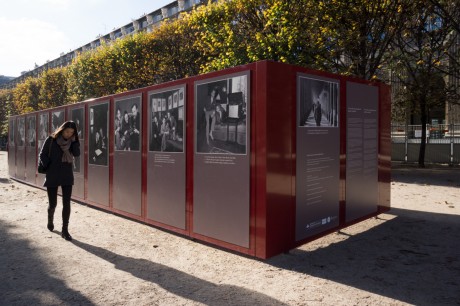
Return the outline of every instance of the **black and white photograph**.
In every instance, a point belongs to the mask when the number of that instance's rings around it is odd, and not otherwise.
[[[29,117],[27,123],[27,138],[28,146],[31,147],[35,147],[36,141],[36,119],[34,115],[33,117]]]
[[[18,134],[17,145],[18,147],[22,147],[24,146],[26,141],[25,136],[26,136],[25,125],[25,118],[23,117],[19,118],[18,118],[17,122]]]
[[[52,132],[56,131],[65,121],[64,111],[63,110],[61,111],[57,111],[52,113]]]
[[[135,97],[127,99],[116,101],[115,107],[114,130],[115,137],[114,142],[115,150],[120,151],[140,151],[141,129],[141,97]]]
[[[179,93],[184,88],[155,93],[149,95],[150,111],[151,109],[150,118],[149,150],[159,152],[184,152],[184,129],[185,125],[184,120],[184,95],[181,97]],[[170,103],[166,103],[166,101],[173,101]]]
[[[77,128],[77,132],[79,139],[84,139],[84,109],[82,108],[75,108],[77,109],[72,109],[70,112],[70,120],[74,121],[76,124]]]
[[[248,132],[247,122],[249,106],[248,89],[248,75],[242,75],[234,77],[227,78],[206,83],[201,83],[196,85],[196,110],[195,114],[196,118],[196,149],[197,153],[225,154],[247,154],[247,130]]]
[[[108,143],[109,141],[107,132],[108,130],[108,103],[104,103],[97,105],[91,106],[89,109],[91,121],[90,125],[89,138],[89,155],[88,159],[89,164],[95,165],[106,166],[108,165]]]
[[[338,98],[339,86],[338,82],[332,82],[304,77],[300,77],[299,80],[300,99],[299,108],[299,127],[306,127],[339,128],[339,100]]]

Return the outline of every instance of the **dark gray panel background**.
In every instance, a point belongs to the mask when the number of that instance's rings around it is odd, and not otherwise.
[[[346,222],[351,221],[377,211],[378,199],[378,87],[363,84],[347,82],[347,146],[346,169]]]
[[[21,180],[25,180],[25,170],[26,172],[25,163],[25,153],[26,147],[22,146],[24,147],[18,147],[16,153],[16,178]]]
[[[147,215],[147,217],[152,220],[156,221],[182,229],[185,229],[186,225],[185,170],[185,153],[177,153],[173,154],[169,153],[153,152],[149,152],[148,157]],[[155,156],[158,159],[155,161]]]
[[[193,232],[245,247],[249,247],[249,215],[250,179],[249,156],[240,155],[236,156],[231,156],[234,160],[234,164],[208,164],[206,161],[207,157],[224,157],[229,156],[215,156],[208,154],[195,154],[194,166],[194,198],[193,221]]]
[[[339,225],[340,149],[340,129],[337,127],[333,128],[319,127],[300,127],[300,104],[305,97],[300,94],[301,82],[305,82],[307,78],[322,81],[340,83],[336,80],[309,75],[299,74],[297,84],[297,133],[296,142],[297,146],[296,159],[296,241],[301,240],[322,232]],[[340,101],[339,93],[337,91],[337,99]]]
[[[247,75],[247,138],[246,155],[226,154],[200,154],[194,153],[194,190],[193,213],[193,232],[247,248],[249,247],[250,190],[250,120],[250,111],[251,107],[250,94],[250,72],[224,76],[195,83],[195,95],[197,85],[226,79],[242,75]],[[194,134],[197,135],[197,128],[195,123]],[[197,114],[195,109],[195,119]]]
[[[88,190],[87,195],[87,199],[100,205],[109,206],[109,168],[105,166],[100,166],[88,164],[88,173],[87,186]]]
[[[114,155],[113,178],[113,207],[120,210],[139,216],[141,215],[141,183],[142,175],[141,152],[121,151],[115,151]]]
[[[26,174],[27,182],[34,184],[35,184],[35,180],[37,164],[37,159],[38,153],[36,153],[36,148],[34,147],[27,147],[26,150]]]
[[[79,157],[75,157],[75,159],[80,159],[80,173],[74,172],[74,184],[72,192],[72,196],[74,196],[78,197],[82,199],[84,198],[84,152],[83,141],[81,141],[81,154]]]

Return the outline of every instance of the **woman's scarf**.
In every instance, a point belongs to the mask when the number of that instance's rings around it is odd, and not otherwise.
[[[57,139],[56,141],[57,143],[60,147],[63,152],[62,161],[63,162],[73,163],[74,158],[73,157],[69,150],[72,142],[71,138],[70,138],[66,140],[60,134]]]

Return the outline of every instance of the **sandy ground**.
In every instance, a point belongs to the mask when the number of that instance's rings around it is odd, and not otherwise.
[[[393,208],[390,212],[365,221],[263,262],[214,248],[135,222],[73,202],[70,229],[75,241],[69,243],[60,237],[60,232],[49,232],[46,228],[46,195],[44,191],[10,180],[7,173],[7,154],[0,151],[0,305],[409,305],[460,305],[460,168],[434,167],[423,170],[399,166],[393,168],[392,197]],[[61,219],[58,214],[55,228],[60,229]]]

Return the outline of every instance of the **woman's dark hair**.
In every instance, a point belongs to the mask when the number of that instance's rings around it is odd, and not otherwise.
[[[77,126],[75,122],[73,121],[67,121],[65,122],[50,135],[55,139],[61,135],[64,130],[68,128],[72,128],[74,131],[74,136],[76,141],[79,141],[77,130]]]

